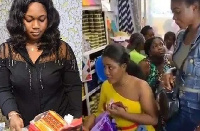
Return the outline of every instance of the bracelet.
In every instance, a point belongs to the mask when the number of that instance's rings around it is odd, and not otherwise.
[[[8,120],[9,118],[9,122],[10,120],[13,115],[18,115],[21,119],[21,115],[19,113],[15,112],[14,112],[10,114]]]
[[[169,68],[165,73],[166,74],[173,73],[171,72],[177,68],[175,67],[171,67],[173,68]]]
[[[197,130],[200,126],[199,124],[195,129],[194,131],[198,131]]]

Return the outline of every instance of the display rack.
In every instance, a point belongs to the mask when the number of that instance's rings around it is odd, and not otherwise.
[[[95,5],[97,6],[84,6],[83,5],[82,10],[101,10],[101,6],[99,5]]]
[[[105,45],[100,47],[99,47],[95,49],[93,49],[89,51],[83,53],[83,55],[89,55],[102,50],[107,46]]]
[[[86,115],[90,115],[91,114],[90,97],[92,96],[99,91],[100,91],[101,84],[96,87],[95,87],[90,91],[89,92],[88,86],[88,82],[83,82],[85,94],[82,98],[82,101],[86,101],[87,112],[88,114]],[[104,45],[94,49],[92,49],[88,51],[83,53],[84,56],[89,56],[89,59],[94,59],[101,55],[102,50],[105,48],[108,43],[108,36],[106,28],[105,14],[103,13],[104,22],[105,28],[106,39],[106,43]],[[89,11],[101,10],[101,5],[97,5],[93,6],[83,6],[82,9],[84,11],[88,10]],[[93,74],[97,73],[96,72],[95,69],[92,69],[90,73]]]

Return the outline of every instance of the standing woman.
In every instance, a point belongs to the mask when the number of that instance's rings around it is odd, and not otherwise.
[[[200,0],[171,0],[171,8],[174,15],[173,18],[177,24],[181,27],[187,27],[187,29],[179,34],[177,40],[177,45],[173,55],[173,60],[177,66],[178,72],[176,78],[176,85],[180,91],[179,93],[180,105],[179,113],[168,123],[166,127],[167,131],[194,131],[195,127],[200,123],[200,51],[199,53],[200,47],[200,26],[199,28],[200,22]],[[170,84],[173,84],[171,74],[167,74],[164,79],[166,88],[170,90],[171,88]]]
[[[3,114],[9,118],[11,130],[20,131],[22,127],[27,126],[32,119],[38,114],[48,110],[54,110],[62,116],[69,114],[79,117],[82,115],[81,108],[81,84],[76,59],[70,46],[65,42],[60,40],[60,33],[58,29],[60,18],[56,9],[54,8],[52,0],[14,0],[9,13],[9,18],[7,22],[7,28],[10,34],[10,39],[8,40],[0,46],[0,107]]]

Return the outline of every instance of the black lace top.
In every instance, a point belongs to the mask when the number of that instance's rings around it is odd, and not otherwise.
[[[33,119],[36,115],[47,110],[54,110],[62,116],[69,114],[79,117],[82,115],[81,108],[82,104],[81,95],[81,81],[79,75],[77,64],[74,54],[70,46],[66,43],[62,42],[57,52],[52,54],[48,53],[48,51],[44,49],[43,52],[34,65],[28,55],[28,54],[26,49],[17,49],[15,52],[11,44],[5,43],[0,46],[0,107],[2,110],[3,114],[7,116],[10,111],[17,111],[21,114],[24,121],[25,126],[29,125],[29,121]]]

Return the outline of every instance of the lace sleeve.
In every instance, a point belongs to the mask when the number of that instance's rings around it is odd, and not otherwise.
[[[66,42],[65,45],[66,43],[66,47],[65,52],[66,50],[65,54],[65,58],[67,62],[66,67],[67,70],[76,71],[78,71],[78,68],[76,58],[72,49]]]
[[[11,92],[11,88],[12,86],[10,80],[10,73],[6,65],[6,58],[8,58],[8,54],[9,54],[8,44],[4,44],[6,43],[0,45],[0,107],[2,111],[3,115],[7,116],[10,111],[18,111],[16,102],[14,97]]]
[[[69,109],[69,113],[75,117],[77,118],[82,116],[82,91],[81,86],[82,88],[82,83],[80,79],[77,63],[76,58],[73,51],[70,46],[66,43],[62,43],[61,47],[62,49],[62,53],[65,60],[64,66],[65,64],[65,70],[63,76],[63,84],[66,90],[66,96],[67,96],[69,101],[69,105],[67,108]]]
[[[0,59],[5,59],[8,55],[8,44],[4,43],[0,45]]]

